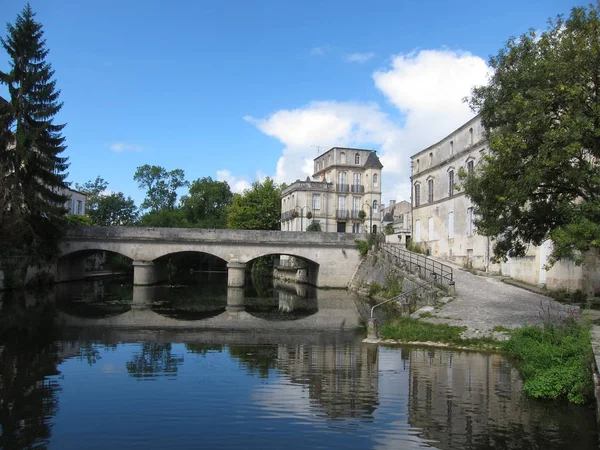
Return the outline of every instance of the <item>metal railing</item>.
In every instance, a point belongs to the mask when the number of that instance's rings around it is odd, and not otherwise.
[[[364,193],[364,185],[356,184],[352,184],[351,187],[351,192],[354,193]]]
[[[336,191],[341,192],[349,192],[349,184],[336,184]]]
[[[345,210],[341,209],[343,210],[336,210],[336,218],[339,219],[348,219],[350,216],[350,212],[349,210]]]
[[[453,283],[453,269],[449,266],[424,255],[412,252],[405,249],[396,244],[382,243],[381,249],[389,254],[397,265],[406,267],[411,272],[417,272],[420,277],[437,284],[449,286]]]
[[[408,300],[409,296],[422,295],[428,291],[430,294],[433,290],[435,283],[434,281],[431,281],[401,294],[395,297],[388,299],[373,306],[370,311],[370,319],[373,320],[374,318],[374,310],[379,307],[390,302],[394,301],[402,303]]]

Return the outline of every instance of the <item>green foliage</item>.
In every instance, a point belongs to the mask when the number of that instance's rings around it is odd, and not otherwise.
[[[549,296],[558,301],[562,303],[585,303],[587,300],[587,296],[580,288],[574,291],[570,291],[564,288],[560,288],[549,292]]]
[[[355,241],[354,241],[357,245],[359,252],[360,256],[365,256],[368,252],[371,247],[368,241],[367,240],[355,239]]]
[[[371,282],[369,285],[369,297],[372,297],[378,295],[383,289],[383,288],[379,283],[375,282]]]
[[[592,400],[593,394],[593,385],[591,367],[593,360],[593,354],[591,346],[589,326],[579,323],[572,318],[561,323],[547,323],[541,327],[530,326],[514,331],[510,339],[504,346],[504,350],[517,359],[525,382],[524,387],[524,392],[533,398],[556,399],[565,398],[574,403],[581,404]]]
[[[119,254],[115,253],[107,252],[106,254],[105,265],[113,272],[133,272],[133,267],[131,259]]]
[[[389,223],[385,226],[384,230],[384,234],[389,235],[394,234],[394,229],[392,224],[390,223]]]
[[[309,232],[321,232],[322,230],[320,222],[318,221],[313,220],[307,227],[306,231]]]
[[[188,228],[191,226],[186,219],[185,214],[181,209],[172,209],[174,210],[164,209],[165,210],[151,211],[143,215],[139,221],[139,225],[145,227],[155,227],[178,228]]]
[[[254,182],[251,189],[245,190],[243,194],[235,194],[232,203],[228,209],[228,215],[227,220],[229,228],[238,229],[269,230],[280,230],[280,213],[281,205],[279,188],[272,179],[266,178],[263,182],[257,181]]]
[[[464,326],[453,326],[446,324],[435,324],[408,317],[400,317],[382,326],[379,331],[381,336],[385,339],[392,339],[403,342],[431,342],[444,343],[462,347],[469,347],[485,349],[498,348],[499,345],[497,341],[488,338],[466,339],[461,339],[461,334],[468,328]]]
[[[189,190],[189,194],[182,197],[181,201],[182,205],[182,209],[188,222],[199,228],[227,228],[227,207],[232,203],[233,195],[227,182],[223,181],[215,181],[210,177],[204,177],[193,182]]]
[[[5,179],[2,196],[10,198],[10,219],[19,221],[19,229],[11,238],[12,253],[26,253],[37,259],[50,259],[56,255],[63,230],[62,219],[66,212],[63,206],[68,198],[61,192],[65,186],[66,170],[68,166],[67,158],[60,155],[66,148],[63,132],[64,125],[54,123],[54,118],[62,107],[52,69],[46,58],[49,52],[46,48],[42,27],[28,3],[17,17],[14,25],[7,23],[7,37],[0,39],[0,43],[9,57],[9,72],[0,71],[0,83],[6,87],[10,97],[8,102],[0,105],[0,169]]]
[[[364,220],[366,217],[367,216],[365,211],[364,210],[360,210],[358,214],[358,218],[362,220]]]
[[[408,250],[415,253],[425,254],[427,253],[422,243],[418,243],[412,240],[407,243],[407,250]]]
[[[272,276],[275,263],[276,256],[272,255],[268,255],[266,256],[260,257],[252,261],[251,274],[256,277]]]
[[[179,169],[168,171],[162,167],[147,164],[137,168],[133,178],[138,184],[139,188],[146,190],[146,196],[141,205],[141,209],[148,209],[152,212],[175,209],[177,201],[177,189],[188,186],[189,182],[185,180],[185,175],[183,170]]]
[[[126,198],[122,192],[118,192],[107,194],[106,191],[109,183],[98,175],[95,180],[91,180],[83,184],[76,183],[76,189],[86,195],[86,215],[90,217],[94,225],[105,226],[130,226],[136,224],[138,215],[136,205],[131,197]]]
[[[393,274],[391,273],[387,275],[384,286],[384,294],[386,298],[392,298],[397,296],[402,293],[403,278],[399,275]]]
[[[83,215],[69,214],[65,216],[65,219],[68,227],[77,226],[89,226],[93,225],[93,221],[90,217]]]
[[[525,255],[529,243],[538,245],[548,238],[554,241],[550,264],[561,258],[570,258],[581,264],[583,260],[581,253],[591,248],[600,248],[600,153],[600,79],[598,75],[600,59],[598,4],[574,8],[566,20],[561,17],[549,22],[549,28],[539,35],[532,31],[518,38],[513,38],[489,62],[494,71],[489,85],[473,89],[470,106],[481,115],[482,123],[487,131],[490,152],[470,177],[463,170],[459,174],[466,192],[476,207],[478,233],[496,238],[494,253],[498,259]]]

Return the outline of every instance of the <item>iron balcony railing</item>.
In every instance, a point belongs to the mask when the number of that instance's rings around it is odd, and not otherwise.
[[[353,184],[352,186],[351,184],[351,192],[354,193],[364,193],[364,185],[357,184]]]
[[[453,269],[449,266],[424,255],[412,252],[396,244],[382,243],[380,249],[390,255],[394,263],[399,266],[403,266],[411,272],[416,272],[419,276],[432,282],[446,286],[453,284]]]
[[[343,210],[336,210],[336,218],[339,219],[349,219],[350,217],[350,212],[351,211],[342,209]]]
[[[351,213],[351,218],[354,219],[359,219],[360,210],[352,210]]]
[[[349,186],[348,184],[336,184],[336,191],[341,192],[348,192],[350,191]]]

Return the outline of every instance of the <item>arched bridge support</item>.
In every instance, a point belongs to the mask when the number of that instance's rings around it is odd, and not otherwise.
[[[151,285],[156,283],[160,281],[159,269],[154,262],[150,261],[133,261],[134,275],[134,285]]]
[[[227,264],[228,276],[228,287],[243,287],[245,280],[245,274],[246,264],[238,262],[232,261]]]

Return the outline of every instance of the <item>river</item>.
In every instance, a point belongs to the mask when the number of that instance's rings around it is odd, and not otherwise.
[[[290,286],[257,286],[246,289],[236,308],[227,311],[230,298],[223,280],[218,275],[188,288],[152,288],[136,308],[133,287],[124,280],[62,284],[51,290],[34,294],[21,292],[3,293],[0,312],[0,448],[99,449],[173,449],[300,449],[304,448],[389,449],[437,448],[442,449],[528,449],[598,448],[598,431],[593,408],[528,400],[522,396],[522,381],[516,368],[499,354],[401,346],[391,347],[362,344],[363,332],[348,327],[318,329],[310,319],[325,309],[341,308],[340,298],[345,298],[346,319],[356,313],[356,306],[342,291],[291,290]],[[240,312],[264,325],[247,331],[184,326]],[[102,326],[100,321],[143,311],[184,325],[162,327],[157,319],[148,326]],[[310,323],[313,328],[293,325]]]

